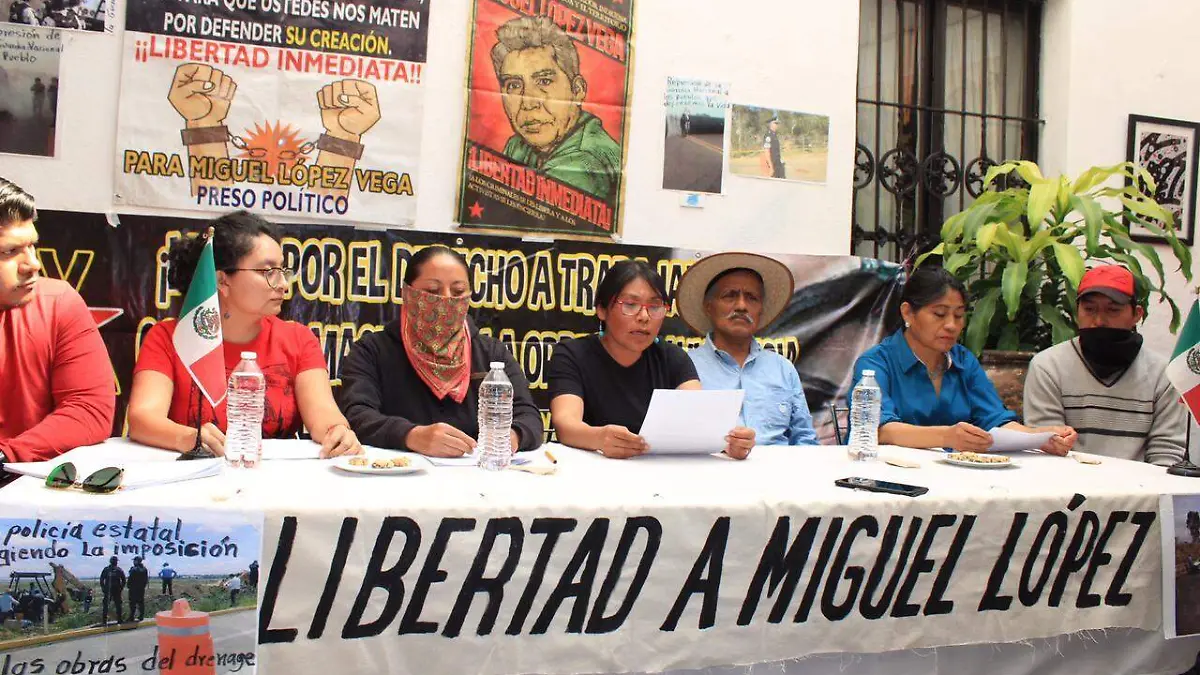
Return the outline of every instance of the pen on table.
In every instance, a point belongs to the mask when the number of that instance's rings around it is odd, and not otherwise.
[[[557,464],[558,462],[557,458],[547,449],[544,453],[547,459],[549,459],[553,464]]]

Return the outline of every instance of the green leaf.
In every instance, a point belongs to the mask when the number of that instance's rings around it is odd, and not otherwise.
[[[1071,188],[1071,184],[1066,176],[1061,176],[1056,203],[1056,214],[1055,223],[1058,224],[1065,220],[1070,210],[1070,197],[1074,194]]]
[[[974,240],[981,226],[989,220],[996,208],[997,204],[994,202],[978,206],[974,205],[965,211],[966,215],[963,228],[963,241],[969,242]]]
[[[1051,328],[1052,338],[1053,344],[1058,344],[1070,339],[1074,336],[1075,332],[1064,319],[1062,312],[1059,308],[1043,303],[1038,305],[1038,312],[1043,321],[1047,323]]]
[[[1104,211],[1098,203],[1090,197],[1082,195],[1077,195],[1071,199],[1071,208],[1083,214],[1085,223],[1086,243],[1086,249],[1089,255],[1094,255],[1099,246],[1099,239],[1104,223]]]
[[[1054,236],[1052,231],[1048,229],[1044,229],[1039,231],[1023,246],[1021,254],[1021,259],[1027,262],[1031,261],[1054,242]]]
[[[1003,164],[992,166],[985,175],[982,189],[987,190],[999,176],[1006,175],[1017,169],[1016,163],[1012,162],[1007,162]]]
[[[1163,267],[1160,258],[1154,248],[1150,245],[1134,241],[1128,237],[1122,234],[1110,233],[1110,238],[1118,245],[1128,250],[1133,251],[1139,254],[1148,261],[1155,270],[1159,278],[1160,282],[1158,288],[1165,291],[1165,276]]]
[[[965,335],[965,344],[974,354],[979,355],[985,346],[1000,294],[1000,288],[992,288],[985,293],[975,302],[971,311]]]
[[[1027,219],[1031,230],[1037,230],[1045,219],[1057,198],[1059,185],[1049,182],[1043,182],[1032,185],[1026,213]]]
[[[1056,261],[1069,283],[1071,288],[1077,288],[1084,272],[1084,261],[1077,247],[1072,244],[1054,242],[1053,247]]]
[[[1046,181],[1039,168],[1036,163],[1026,160],[1016,161],[1016,170],[1023,180],[1032,186]]]
[[[996,241],[1003,245],[1012,260],[1017,261],[1021,260],[1022,253],[1026,240],[1023,234],[1016,233],[1006,224],[999,224],[996,230]]]
[[[1151,199],[1143,201],[1134,199],[1127,197],[1121,197],[1120,200],[1124,206],[1135,213],[1159,222],[1172,229],[1175,229],[1174,219],[1172,214],[1166,210],[1156,202]]]
[[[1007,323],[1001,331],[997,345],[997,349],[1001,350],[1012,351],[1018,350],[1020,345],[1018,323]]]
[[[944,222],[941,231],[941,239],[944,241],[956,241],[961,237],[963,230],[963,224],[967,211],[962,211],[953,215]]]
[[[1119,164],[1107,167],[1092,167],[1079,176],[1072,187],[1072,192],[1078,194],[1088,192],[1097,186],[1103,184],[1115,175],[1123,173],[1123,164]]]
[[[1010,262],[1004,269],[1002,280],[1003,299],[1007,310],[1007,318],[1011,321],[1015,319],[1020,306],[1020,300],[1028,273],[1028,264],[1023,261]]]
[[[939,243],[931,250],[919,256],[916,260],[915,267],[919,268],[925,261],[928,258],[935,255],[942,256],[945,248],[945,243]]]
[[[944,266],[947,271],[954,274],[965,265],[971,262],[977,257],[976,253],[968,251],[956,252],[946,259]]]
[[[980,228],[976,236],[976,246],[979,252],[985,253],[989,251],[993,244],[996,234],[997,228],[1001,226],[1001,223],[988,223]]]

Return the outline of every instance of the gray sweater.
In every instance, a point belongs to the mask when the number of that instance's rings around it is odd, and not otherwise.
[[[1068,425],[1080,434],[1075,449],[1086,453],[1147,462],[1168,467],[1185,456],[1186,409],[1165,373],[1166,360],[1143,347],[1128,369],[1107,386],[1094,376],[1083,361],[1076,338],[1038,353],[1031,362],[1024,389],[1025,424],[1031,426]]]

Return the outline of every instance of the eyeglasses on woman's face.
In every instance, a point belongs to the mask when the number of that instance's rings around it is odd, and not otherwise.
[[[622,314],[629,317],[637,316],[644,307],[648,316],[653,319],[663,318],[667,310],[667,305],[659,301],[654,301],[646,303],[623,299],[617,299],[613,304],[619,307]]]
[[[262,274],[271,288],[276,289],[285,288],[291,284],[296,276],[296,271],[280,267],[270,267],[268,268],[230,268],[224,271],[229,272],[241,271],[256,272]]]

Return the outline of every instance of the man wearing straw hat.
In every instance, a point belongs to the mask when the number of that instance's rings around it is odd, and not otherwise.
[[[704,389],[743,389],[745,396],[739,424],[755,429],[759,445],[814,445],[818,442],[799,376],[794,365],[782,356],[762,348],[754,338],[755,333],[775,320],[786,306],[794,291],[794,280],[787,266],[771,258],[749,253],[721,253],[704,258],[692,266],[680,281],[676,296],[677,309],[685,322],[707,339],[700,347],[690,352]]]

